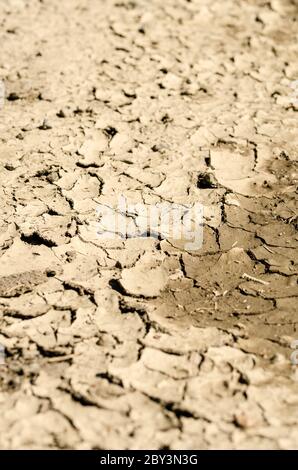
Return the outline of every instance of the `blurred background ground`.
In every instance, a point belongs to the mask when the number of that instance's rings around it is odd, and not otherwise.
[[[298,6],[297,0],[151,0],[64,0],[9,0],[0,3],[0,77],[7,93],[0,114],[0,343],[6,352],[0,368],[0,448],[171,449],[279,449],[298,448],[297,366],[294,342],[297,338],[297,167],[298,53],[297,30]],[[161,202],[204,205],[204,244],[200,250],[186,251],[185,240],[145,237],[103,241],[97,236],[99,206],[115,204],[122,193],[129,201],[151,206]]]

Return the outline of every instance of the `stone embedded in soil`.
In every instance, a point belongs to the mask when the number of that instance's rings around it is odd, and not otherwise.
[[[157,297],[166,286],[168,279],[168,274],[165,268],[161,266],[151,268],[147,267],[138,266],[132,268],[123,270],[121,279],[119,281],[121,285],[127,294],[136,296],[151,297]]]
[[[24,293],[32,290],[36,286],[46,281],[47,279],[47,275],[45,271],[29,271],[24,273],[18,274],[13,274],[6,276],[0,277],[0,297],[13,297]]]

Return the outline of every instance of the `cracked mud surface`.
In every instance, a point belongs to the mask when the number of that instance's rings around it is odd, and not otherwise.
[[[297,339],[297,204],[296,191],[298,139],[297,134],[297,106],[290,101],[291,83],[298,78],[297,0],[150,0],[68,0],[64,1],[8,0],[0,3],[0,76],[6,86],[6,101],[0,112],[0,344],[6,348],[5,365],[0,365],[0,448],[151,449],[279,449],[298,448],[298,367],[290,362],[292,342]],[[98,205],[115,203],[120,193],[131,201],[148,205],[164,202],[204,204],[204,246],[198,251],[185,251],[183,241],[147,238],[102,241],[96,234]]]

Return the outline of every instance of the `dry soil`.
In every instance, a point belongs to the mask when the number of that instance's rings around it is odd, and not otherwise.
[[[0,342],[6,354],[0,366],[0,445],[2,449],[223,449],[298,449],[298,358],[293,343],[297,338],[297,209],[296,186],[298,87],[298,0],[6,0],[0,2],[0,77],[5,85],[5,100],[0,113]],[[115,204],[120,193],[133,202],[151,206],[161,202],[190,204],[199,203],[204,205],[204,242],[201,250],[187,251],[184,242],[162,236],[104,240],[97,235],[98,207]]]

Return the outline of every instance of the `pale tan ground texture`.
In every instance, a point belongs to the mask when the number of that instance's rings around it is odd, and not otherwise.
[[[298,0],[1,0],[0,5],[0,77],[6,85],[6,98],[0,113],[1,226],[0,231],[0,344],[5,347],[5,364],[0,367],[0,445],[2,449],[215,449],[298,449],[298,366],[291,362],[291,343],[297,339],[297,206],[295,196],[295,162],[298,150],[297,120],[298,104],[290,84],[298,78]],[[201,203],[205,206],[204,246],[198,251],[185,251],[184,241],[140,237],[106,241],[97,237],[98,205],[113,205],[120,194],[149,206],[158,202]]]

